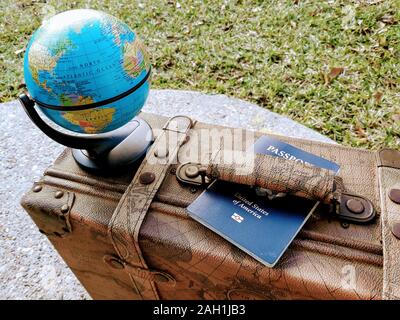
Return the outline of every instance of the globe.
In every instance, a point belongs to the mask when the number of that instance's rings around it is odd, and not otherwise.
[[[64,128],[75,132],[92,134],[108,132],[123,126],[139,113],[147,98],[150,84],[150,65],[148,55],[145,48],[135,33],[125,23],[110,15],[99,11],[87,9],[65,11],[56,15],[44,22],[40,28],[34,33],[28,44],[24,58],[24,77],[27,88],[31,96],[45,115],[57,124]]]

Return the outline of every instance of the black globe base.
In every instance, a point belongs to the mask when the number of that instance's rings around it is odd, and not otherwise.
[[[143,157],[153,140],[152,130],[147,122],[140,118],[136,117],[128,124],[126,128],[128,131],[133,130],[123,140],[110,150],[105,151],[98,154],[94,150],[76,149],[72,149],[73,156],[78,165],[84,170],[97,173],[105,173],[125,170],[130,167],[135,165],[137,161]]]
[[[79,166],[85,170],[102,174],[106,174],[115,171],[120,171],[132,166],[145,155],[146,151],[153,141],[153,134],[150,125],[144,120],[139,117],[135,117],[129,122],[123,126],[115,130],[109,132],[98,134],[75,134],[65,133],[58,130],[47,124],[40,116],[35,108],[35,102],[25,94],[19,95],[19,100],[26,113],[37,127],[51,139],[65,146],[72,148],[73,156]]]

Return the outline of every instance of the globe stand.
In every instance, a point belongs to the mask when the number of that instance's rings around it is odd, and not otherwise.
[[[85,170],[100,173],[106,173],[112,171],[119,171],[134,165],[137,160],[144,156],[153,139],[152,129],[146,121],[138,117],[136,117],[127,124],[120,128],[106,133],[85,135],[74,135],[61,132],[48,125],[40,116],[35,108],[35,102],[25,94],[21,94],[18,98],[22,106],[29,117],[41,131],[53,140],[65,146],[72,148],[72,153],[75,160],[81,168]]]

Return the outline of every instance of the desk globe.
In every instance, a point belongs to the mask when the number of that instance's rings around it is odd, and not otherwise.
[[[86,149],[86,151],[74,150],[74,156],[78,163],[88,169],[100,169],[97,167],[118,167],[132,162],[144,153],[152,138],[150,126],[141,119],[134,117],[140,112],[149,94],[151,67],[146,49],[137,36],[125,23],[106,13],[88,9],[80,9],[62,12],[45,21],[33,35],[28,44],[24,58],[24,77],[29,96],[20,96],[20,100],[29,116],[42,131],[58,142],[76,149]],[[47,125],[35,110],[35,105],[52,121],[63,128],[82,135],[67,134]],[[118,148],[119,159],[115,159],[114,148]]]

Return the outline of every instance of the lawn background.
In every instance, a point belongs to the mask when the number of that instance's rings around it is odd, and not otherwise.
[[[400,70],[400,0],[328,1],[174,1],[151,0],[147,1],[118,0],[106,1],[54,1],[0,0],[0,103],[15,99],[23,82],[22,65],[24,48],[31,35],[46,17],[70,8],[91,8],[103,10],[118,17],[130,25],[147,44],[154,65],[153,87],[196,90],[208,93],[221,93],[249,101],[298,121],[343,144],[375,149],[386,146],[400,148],[400,92],[399,88]]]

